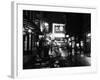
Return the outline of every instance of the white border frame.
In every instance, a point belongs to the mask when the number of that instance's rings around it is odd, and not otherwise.
[[[96,58],[95,41],[95,35],[96,37],[95,33],[96,27],[95,29],[96,23],[96,8],[92,8],[80,7],[62,6],[50,5],[46,5],[32,4],[13,2],[12,3],[12,22],[11,20],[12,24],[12,52],[11,56],[12,60],[11,71],[11,75],[13,78],[22,77],[34,77],[47,76],[60,75],[64,74],[64,75],[68,74],[77,73],[87,73],[96,72],[96,68],[97,62]],[[22,46],[22,40],[23,42],[22,34],[23,22],[22,13],[23,9],[29,10],[33,10],[50,11],[67,12],[71,12],[84,13],[91,13],[91,35],[92,33],[91,41],[92,45],[91,43],[91,66],[87,67],[70,67],[64,68],[42,69],[33,69],[23,70],[23,64],[22,66],[23,62],[22,64],[23,57],[22,59],[23,56],[22,49],[23,51]]]

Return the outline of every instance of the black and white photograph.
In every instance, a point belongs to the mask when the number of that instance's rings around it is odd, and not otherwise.
[[[91,65],[91,13],[87,13],[71,12],[50,11],[30,10],[24,10],[22,11],[23,23],[23,30],[22,28],[23,36],[22,34],[23,38],[23,69],[25,70],[30,69],[34,69],[59,68],[78,67],[92,66]]]

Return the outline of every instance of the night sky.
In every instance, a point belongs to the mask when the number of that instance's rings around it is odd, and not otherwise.
[[[90,26],[91,22],[91,14],[81,13],[70,13],[66,12],[68,13],[63,13],[59,12],[61,13],[53,12],[45,12],[44,15],[45,18],[47,18],[47,21],[53,23],[65,23],[66,25],[65,30],[66,28],[66,32],[74,35],[80,35],[87,32],[91,32],[91,24]]]

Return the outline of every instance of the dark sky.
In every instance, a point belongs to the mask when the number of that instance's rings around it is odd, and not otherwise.
[[[53,22],[60,23],[65,23],[66,25],[65,30],[66,28],[66,32],[71,33],[69,34],[80,35],[84,33],[92,31],[91,30],[91,14],[81,13],[72,13],[66,12],[68,13],[63,13],[59,12],[61,13],[57,12],[45,12],[43,13],[45,18],[47,18],[47,20],[53,23]]]
[[[90,26],[91,22],[90,23],[91,18],[90,20],[91,16],[90,14],[84,14],[80,13],[82,14],[78,13],[70,13],[68,14],[67,15],[67,23],[66,28],[67,32],[69,32],[73,34],[78,34],[76,35],[81,34],[88,32],[90,32],[91,28],[91,24]]]

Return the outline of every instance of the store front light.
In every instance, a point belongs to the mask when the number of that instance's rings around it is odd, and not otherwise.
[[[68,41],[71,41],[71,38],[69,38]]]
[[[46,26],[50,25],[46,22],[43,24]]]
[[[30,28],[28,31],[30,34],[32,32]]]
[[[39,39],[40,39],[44,36],[41,35],[39,35]]]
[[[70,35],[66,35],[67,39],[69,36]]]
[[[77,43],[76,46],[79,47],[79,43]]]
[[[71,44],[73,43],[69,42],[69,46],[73,45]]]
[[[90,37],[92,35],[89,33],[88,32],[87,37]]]
[[[83,41],[80,41],[80,45],[83,46]]]
[[[63,31],[63,26],[61,26],[60,29],[60,31]]]

